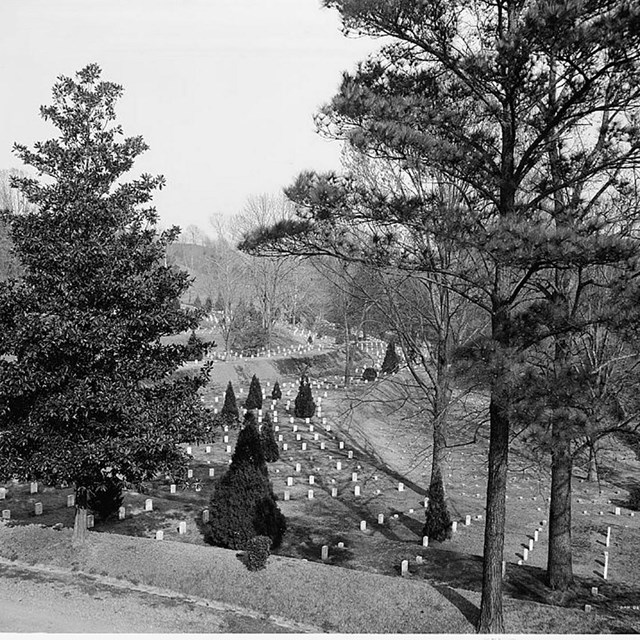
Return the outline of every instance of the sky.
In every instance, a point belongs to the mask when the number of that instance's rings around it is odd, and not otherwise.
[[[341,143],[325,139],[315,132],[313,114],[337,92],[341,76],[381,45],[376,40],[343,36],[338,12],[322,8],[320,0],[0,0],[0,21],[4,26],[0,44],[0,169],[23,168],[11,150],[14,142],[28,145],[55,136],[55,129],[40,119],[39,106],[51,103],[51,88],[59,75],[71,76],[90,62],[100,64],[103,79],[123,85],[125,93],[116,110],[125,135],[142,135],[150,149],[137,160],[133,173],[164,174],[168,185],[153,198],[163,227],[197,225],[206,233],[212,233],[211,218],[239,213],[250,196],[279,193],[304,169],[340,169]]]

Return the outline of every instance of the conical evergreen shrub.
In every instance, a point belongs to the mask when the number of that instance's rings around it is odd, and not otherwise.
[[[235,393],[231,381],[229,380],[225,395],[223,407],[220,414],[224,424],[231,426],[235,426],[239,420],[239,413]]]
[[[246,412],[243,427],[239,432],[230,467],[236,467],[246,462],[252,465],[263,473],[263,475],[268,476],[268,472],[262,442],[261,435],[258,429],[256,419],[253,413]]]
[[[316,408],[316,405],[313,399],[311,384],[308,377],[304,375],[301,377],[298,394],[295,399],[294,410],[295,416],[301,418],[310,418],[314,416]]]
[[[267,462],[276,462],[279,458],[279,447],[276,438],[270,414],[267,412],[263,421],[260,433],[264,457]]]
[[[271,396],[272,400],[280,400],[282,397],[282,392],[278,381],[276,381],[273,388]]]
[[[216,483],[213,496],[210,502],[210,520],[204,527],[204,539],[208,544],[233,549],[243,549],[250,540],[258,535],[267,535],[272,541],[273,548],[279,546],[286,528],[286,522],[276,503],[270,483],[263,473],[250,462],[242,461],[235,465],[231,465],[229,469]]]
[[[262,403],[263,399],[261,386],[259,380],[254,373],[251,380],[247,399],[245,403],[245,407],[248,411],[262,408]]]
[[[395,348],[395,344],[393,341],[388,344],[383,362],[381,369],[381,374],[389,374],[396,373],[399,369],[399,358],[396,352]]]
[[[423,528],[423,536],[429,536],[429,538],[441,542],[452,536],[451,529],[452,521],[447,507],[441,477],[432,478],[428,496],[429,500],[425,516],[425,524]]]

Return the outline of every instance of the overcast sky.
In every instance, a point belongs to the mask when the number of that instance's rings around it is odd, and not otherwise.
[[[11,150],[14,142],[28,144],[51,137],[55,130],[39,118],[38,106],[50,103],[51,88],[58,75],[72,75],[91,61],[100,64],[104,79],[124,85],[125,93],[117,111],[126,135],[142,135],[151,148],[137,161],[136,172],[163,173],[168,185],[154,200],[163,226],[196,224],[208,233],[210,215],[237,213],[251,194],[278,193],[303,169],[339,168],[340,144],[320,137],[315,131],[312,116],[337,91],[342,71],[354,69],[357,62],[380,45],[376,41],[343,37],[338,13],[321,8],[320,0],[0,0],[0,21],[3,33],[0,42],[0,169],[22,166]]]

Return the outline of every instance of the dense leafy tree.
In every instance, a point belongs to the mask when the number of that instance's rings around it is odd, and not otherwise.
[[[315,415],[316,405],[314,401],[310,381],[307,375],[303,375],[300,380],[299,390],[294,402],[294,412],[296,417],[303,418],[310,418]]]
[[[101,81],[99,66],[91,64],[76,74],[75,79],[61,76],[53,87],[53,104],[41,108],[42,117],[60,130],[57,138],[36,144],[33,151],[21,144],[14,147],[18,156],[47,180],[23,177],[13,182],[33,208],[8,218],[11,239],[24,271],[21,279],[4,282],[0,289],[0,332],[3,336],[0,361],[0,477],[75,483],[77,499],[75,541],[84,541],[88,500],[94,487],[102,483],[105,470],[136,484],[163,472],[180,473],[187,462],[177,443],[196,437],[208,421],[198,392],[206,381],[205,369],[194,376],[172,376],[186,358],[187,345],[164,345],[160,338],[197,327],[197,316],[174,305],[189,285],[188,274],[164,264],[165,249],[177,237],[178,229],[156,232],[157,213],[149,204],[154,190],[163,186],[163,178],[145,175],[128,183],[121,180],[146,147],[141,137],[125,138],[115,120],[115,105],[122,93],[120,85]]]
[[[262,390],[259,380],[255,374],[252,377],[249,388],[247,400],[245,402],[245,408],[249,411],[262,408],[263,401]]]
[[[223,407],[220,413],[223,423],[229,426],[236,426],[239,420],[239,412],[234,389],[231,381],[229,381],[225,393]]]
[[[376,369],[372,367],[366,367],[363,372],[362,376],[362,380],[369,382],[375,381],[377,378],[377,374],[378,376]]]

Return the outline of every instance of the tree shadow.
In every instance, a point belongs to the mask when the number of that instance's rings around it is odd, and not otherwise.
[[[452,588],[444,585],[441,585],[433,587],[454,606],[459,610],[471,625],[475,627],[480,613],[479,608]]]

